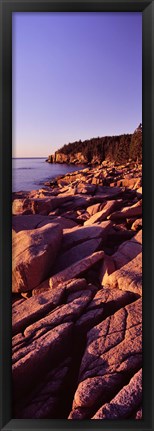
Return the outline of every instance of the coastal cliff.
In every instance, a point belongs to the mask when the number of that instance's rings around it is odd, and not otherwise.
[[[49,155],[47,160],[49,163],[86,164],[99,164],[106,160],[113,162],[122,162],[120,163],[127,162],[129,158],[135,161],[137,160],[141,162],[142,158],[142,125],[140,124],[134,132],[133,134],[126,134],[115,136],[110,136],[93,138],[88,140],[82,141],[81,140],[66,144],[52,155]]]

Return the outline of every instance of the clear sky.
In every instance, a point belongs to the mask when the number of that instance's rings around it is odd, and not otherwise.
[[[103,13],[13,13],[13,32],[12,36],[13,50],[13,157],[47,156],[66,143],[101,136],[133,132],[142,120],[142,13]]]

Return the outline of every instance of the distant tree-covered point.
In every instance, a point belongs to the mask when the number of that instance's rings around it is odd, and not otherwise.
[[[88,140],[82,141],[81,140],[66,144],[57,151],[56,151],[54,155],[48,157],[48,161],[52,162],[63,163],[87,163],[98,164],[105,160],[113,161],[117,163],[122,163],[127,161],[130,159],[140,162],[142,161],[142,124],[140,124],[134,132],[133,134],[126,134],[114,136],[109,136],[93,138]]]

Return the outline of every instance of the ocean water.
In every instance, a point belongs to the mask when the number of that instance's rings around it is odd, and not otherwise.
[[[58,175],[62,175],[71,172],[83,169],[85,166],[81,165],[77,165],[57,164],[52,164],[45,162],[46,158],[12,158],[12,192],[24,190],[31,191],[43,187],[44,183],[45,182],[58,176]]]

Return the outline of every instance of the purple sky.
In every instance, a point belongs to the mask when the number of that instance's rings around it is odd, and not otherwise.
[[[13,157],[47,156],[66,143],[93,137],[133,132],[142,120],[142,13],[136,13],[40,13],[27,13],[13,13],[13,153]]]

